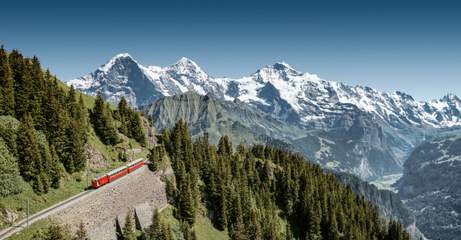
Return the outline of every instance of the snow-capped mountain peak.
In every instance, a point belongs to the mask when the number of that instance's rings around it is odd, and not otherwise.
[[[148,75],[146,75],[147,68],[141,65],[128,53],[120,53],[111,58],[107,63],[99,67],[97,70],[82,77],[68,81],[67,84],[72,85],[76,88],[88,94],[93,95],[99,92],[107,100],[116,104],[120,101],[121,97],[125,97],[130,104],[135,105],[145,103],[154,99],[157,92]]]
[[[182,57],[173,65],[178,65],[190,67],[196,68],[200,68],[194,61],[186,57]]]
[[[124,61],[135,61],[131,56],[130,54],[126,53],[120,53],[111,58],[107,63],[99,67],[99,70],[104,72],[108,72],[113,66],[121,63]]]
[[[461,100],[455,95],[451,93],[450,93],[448,94],[447,94],[440,99],[442,101],[449,103],[461,103]]]
[[[254,75],[258,75],[262,78],[259,80],[268,79],[282,79],[288,81],[290,78],[290,76],[298,76],[302,75],[301,73],[296,70],[286,63],[284,62],[278,62],[272,65],[267,65],[264,67],[256,71]]]
[[[171,73],[192,77],[198,77],[200,81],[201,80],[204,80],[208,78],[208,75],[203,71],[199,65],[190,59],[185,57],[182,57],[174,64],[167,69]]]
[[[283,62],[276,62],[275,64],[268,66],[268,67],[281,71],[288,71],[299,72],[295,70],[295,69],[285,62],[281,61]]]
[[[222,86],[218,85],[214,81],[210,81],[208,74],[196,63],[190,59],[185,57],[180,58],[177,62],[170,66],[166,67],[150,66],[146,67],[140,64],[128,53],[121,53],[113,57],[105,64],[100,67],[94,72],[80,78],[68,81],[67,84],[94,96],[98,91],[109,101],[117,104],[121,97],[125,96],[129,103],[136,106],[144,105],[162,96],[170,96],[190,91],[195,91],[203,95],[210,93],[219,95],[219,92],[223,92]]]

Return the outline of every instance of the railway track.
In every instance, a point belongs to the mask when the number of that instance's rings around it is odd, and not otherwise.
[[[70,198],[56,204],[50,207],[40,211],[30,216],[28,221],[24,219],[16,223],[12,226],[1,231],[0,234],[0,240],[6,239],[16,233],[22,230],[27,227],[29,221],[29,225],[39,220],[43,219],[47,217],[56,211],[57,211],[68,205],[72,204],[73,202],[77,201],[87,195],[94,191],[95,190],[87,190],[83,192]]]
[[[96,189],[89,189],[74,196],[56,204],[52,206],[42,210],[30,216],[29,219],[24,219],[16,223],[12,226],[0,231],[0,240],[6,239],[14,234],[19,232],[29,225],[39,220],[44,219],[56,212],[60,210],[77,202],[86,196],[99,190],[98,189],[102,189],[110,186],[117,181],[118,177],[116,179]],[[131,174],[126,174],[121,177],[131,176]],[[145,166],[140,165],[144,168]],[[138,159],[141,160],[143,159]]]

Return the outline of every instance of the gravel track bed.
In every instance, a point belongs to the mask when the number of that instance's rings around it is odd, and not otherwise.
[[[151,171],[146,167],[144,167],[126,176],[83,197],[70,206],[55,213],[51,218],[61,224],[68,224],[74,231],[80,222],[84,223],[91,239],[112,239],[115,235],[115,218],[118,216],[125,216],[127,212],[142,204],[147,204],[152,208],[161,208],[167,204],[167,200],[165,190],[165,185],[160,179],[161,173]]]

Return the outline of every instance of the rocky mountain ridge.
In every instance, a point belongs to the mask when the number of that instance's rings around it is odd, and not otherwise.
[[[314,161],[318,162],[325,167],[356,174],[364,179],[368,179],[389,174],[401,173],[403,162],[415,146],[443,129],[461,125],[461,100],[454,95],[448,95],[440,99],[426,102],[416,101],[409,95],[401,92],[385,93],[368,87],[350,86],[337,82],[324,80],[313,74],[300,72],[285,63],[277,63],[263,67],[250,76],[235,79],[214,77],[210,76],[192,60],[185,58],[168,67],[142,66],[128,54],[119,54],[91,74],[66,82],[89,94],[101,93],[105,99],[117,104],[121,96],[125,96],[132,105],[138,106],[147,105],[159,99],[185,93],[191,91],[212,97],[224,102],[231,102],[249,106],[273,121],[279,121],[292,128],[302,129],[301,134],[294,134],[289,141],[297,145],[300,151]],[[294,132],[288,131],[271,136],[281,140]]]
[[[351,86],[338,82],[325,80],[314,74],[299,72],[286,63],[277,63],[265,66],[249,76],[236,79],[211,77],[193,61],[184,57],[170,67],[144,66],[140,64],[127,53],[117,55],[93,72],[83,77],[68,81],[67,84],[94,95],[98,91],[106,95],[109,100],[117,103],[120,95],[124,92],[132,105],[141,106],[162,96],[170,96],[189,91],[195,91],[202,95],[210,94],[225,100],[231,100],[238,99],[243,102],[258,106],[258,108],[290,120],[299,120],[303,123],[309,123],[315,120],[327,118],[330,114],[341,113],[344,108],[355,107],[362,111],[369,113],[397,128],[402,124],[410,124],[420,126],[448,127],[461,125],[461,100],[453,94],[448,94],[440,99],[426,102],[415,100],[412,96],[398,91],[391,93],[382,92],[369,87],[359,86]]]

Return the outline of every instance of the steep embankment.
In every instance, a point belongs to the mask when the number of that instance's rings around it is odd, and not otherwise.
[[[141,207],[152,215],[153,208],[163,208],[167,203],[165,188],[165,184],[160,180],[161,174],[150,171],[147,167],[143,168],[133,173],[126,176],[110,185],[103,187],[84,197],[74,204],[54,214],[51,218],[60,223],[68,224],[76,228],[80,222],[83,222],[88,230],[90,239],[107,239],[116,235],[116,218],[120,216],[123,220],[128,211]],[[151,223],[143,223],[146,226]],[[146,204],[149,208],[145,209]],[[151,218],[146,218],[151,221]]]
[[[18,232],[19,234],[14,236],[14,239],[30,239],[30,236],[37,233],[39,228],[43,228],[51,222],[60,224],[62,226],[70,226],[72,231],[76,231],[81,222],[83,223],[90,239],[116,239],[116,231],[117,221],[123,220],[128,211],[136,211],[136,220],[140,227],[146,227],[152,223],[152,214],[154,208],[164,208],[167,204],[164,184],[160,179],[161,175],[166,174],[171,174],[171,170],[163,171],[155,173],[144,167],[114,182],[104,186],[96,190],[89,190],[38,213],[32,216],[30,220],[31,228],[27,228],[25,232],[19,232],[26,227],[26,220],[21,224],[2,233],[1,238],[12,236]]]

